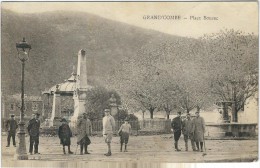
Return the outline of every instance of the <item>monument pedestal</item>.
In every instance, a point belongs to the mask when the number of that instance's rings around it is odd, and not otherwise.
[[[83,91],[78,90],[76,94],[74,94],[74,113],[72,117],[71,118],[70,126],[74,128],[76,125],[76,121],[77,123],[78,116],[82,115],[85,111],[86,112],[85,104],[86,102],[86,91],[87,90]]]
[[[62,117],[61,116],[61,103],[60,94],[56,92],[58,92],[58,87],[57,85],[57,89],[54,95],[53,102],[52,116],[51,117],[49,123],[50,126],[59,126],[61,125],[60,121]]]

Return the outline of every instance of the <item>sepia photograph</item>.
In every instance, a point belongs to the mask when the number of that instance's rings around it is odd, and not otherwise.
[[[100,167],[106,165],[113,168],[120,167],[169,167],[168,164],[187,163],[258,163],[259,147],[258,133],[259,111],[258,85],[259,77],[259,9],[257,1],[213,2],[200,1],[192,2],[73,2],[24,1],[19,2],[1,1],[1,167]]]

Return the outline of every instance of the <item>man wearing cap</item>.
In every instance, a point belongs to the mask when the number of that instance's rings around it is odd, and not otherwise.
[[[203,145],[204,139],[205,127],[205,123],[203,118],[201,117],[200,116],[199,111],[195,112],[196,116],[192,121],[192,127],[194,134],[194,140],[196,143],[197,149],[198,151],[201,150],[202,153],[203,151]],[[200,144],[200,148],[199,147]]]
[[[105,143],[106,141],[108,147],[108,151],[105,155],[104,153],[105,156],[110,156],[112,155],[111,150],[111,144],[113,133],[115,129],[115,122],[114,118],[110,115],[110,111],[109,109],[105,109],[105,116],[103,118],[103,136],[105,139]]]
[[[89,137],[92,133],[92,126],[91,122],[88,118],[88,117],[87,113],[83,113],[83,116],[81,116],[78,118],[77,125],[77,134],[78,132],[77,139],[77,144],[81,145],[80,146],[80,155],[83,155],[83,147],[84,149],[84,153],[87,154],[91,154],[88,151],[88,144],[89,146],[91,142],[89,138]]]
[[[14,118],[14,116],[16,115],[12,114],[10,119],[8,119],[5,126],[7,131],[8,131],[7,144],[6,148],[7,147],[11,146],[10,145],[10,140],[12,137],[13,142],[13,146],[16,147],[15,137],[16,133],[16,128],[17,130],[18,126],[17,122]]]
[[[181,113],[182,112],[178,112],[177,115],[177,117],[176,117],[172,120],[171,125],[173,130],[174,136],[174,142],[175,150],[177,151],[181,151],[178,147],[178,141],[181,135],[182,126]]]
[[[187,113],[186,118],[183,122],[182,128],[182,132],[184,136],[185,146],[187,152],[188,150],[188,139],[192,140],[191,141],[191,145],[194,152],[196,149],[195,150],[194,138],[192,126],[192,121],[189,113]]]
[[[33,144],[34,146],[34,154],[41,154],[39,153],[38,152],[39,136],[40,130],[39,132],[40,126],[40,122],[39,118],[40,114],[39,113],[35,113],[34,118],[29,121],[27,129],[28,129],[28,132],[30,136],[30,143],[29,152],[32,156],[33,148]]]

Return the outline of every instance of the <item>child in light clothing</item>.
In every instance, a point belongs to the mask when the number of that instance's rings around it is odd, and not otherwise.
[[[122,152],[123,143],[125,143],[125,148],[124,152],[127,152],[127,144],[129,139],[129,135],[131,132],[131,126],[128,122],[129,120],[127,117],[125,120],[125,123],[121,125],[120,129],[119,129],[118,133],[120,136],[120,141],[121,145],[120,152]]]

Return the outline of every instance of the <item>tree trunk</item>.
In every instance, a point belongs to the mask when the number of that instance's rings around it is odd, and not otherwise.
[[[167,121],[169,118],[169,114],[167,114]]]
[[[150,119],[153,119],[153,111],[150,111]]]
[[[153,119],[153,116],[154,108],[151,108],[149,109],[150,113],[150,119]]]
[[[169,108],[165,107],[164,109],[166,113],[167,117],[168,120],[169,118],[170,112]]]
[[[234,86],[232,86],[232,122],[238,122],[236,106],[236,87]]]
[[[170,111],[168,110],[164,110],[166,111],[167,119],[168,120],[169,119]]]

